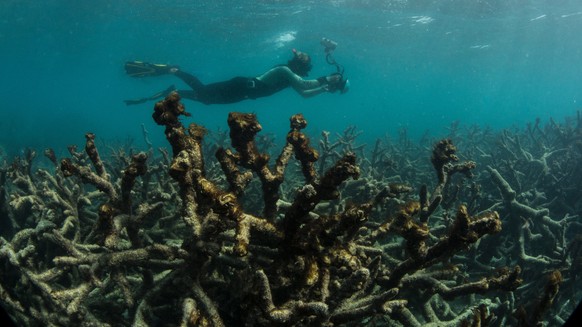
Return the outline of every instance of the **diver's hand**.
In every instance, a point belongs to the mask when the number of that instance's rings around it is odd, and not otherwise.
[[[324,76],[317,78],[317,80],[320,84],[322,87],[326,86],[330,84],[336,84],[341,81],[342,77],[342,75],[338,73],[334,73],[326,76]]]
[[[335,93],[337,91],[342,89],[344,81],[343,80],[343,76],[337,72],[326,77],[327,81],[328,81],[328,85],[326,85],[326,91],[331,93]]]
[[[342,90],[345,83],[342,74],[338,73],[335,73],[317,78],[318,81],[321,85],[321,89],[322,89],[327,92],[334,93],[339,90]]]
[[[326,76],[327,83],[333,85],[339,83],[342,79],[342,75],[338,73],[336,73]]]

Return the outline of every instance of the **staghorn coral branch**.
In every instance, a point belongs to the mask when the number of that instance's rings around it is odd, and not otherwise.
[[[94,142],[95,138],[95,134],[91,133],[88,133],[85,135],[86,139],[85,151],[94,165],[97,175],[105,180],[109,180],[109,176],[106,171],[97,149]]]
[[[454,164],[453,162],[457,162],[459,159],[456,153],[456,148],[450,139],[445,139],[440,141],[434,146],[431,161],[436,171],[437,171],[438,183],[434,191],[430,202],[434,202],[438,196],[442,196],[442,193],[452,175],[459,172],[464,174],[468,178],[473,177],[472,170],[476,167],[476,163],[472,161],[463,162]]]
[[[561,229],[562,228],[561,223],[550,218],[548,209],[536,209],[520,202],[516,198],[517,193],[512,188],[508,182],[504,179],[498,171],[490,166],[486,167],[490,173],[493,180],[499,189],[505,204],[511,210],[518,214],[526,217],[530,217],[537,221],[542,221],[544,224]]]
[[[320,201],[336,199],[339,195],[337,188],[349,177],[356,178],[359,176],[359,169],[355,163],[356,158],[354,154],[347,154],[331,168],[326,173],[316,185],[308,184],[300,190],[295,200],[285,215],[281,223],[282,229],[285,235],[284,246],[290,246],[297,231],[310,211],[311,212]]]
[[[268,278],[263,270],[257,270],[255,274],[256,285],[258,289],[260,305],[263,311],[267,316],[269,320],[275,323],[292,323],[298,319],[300,315],[314,315],[320,317],[326,317],[328,314],[328,307],[325,303],[319,302],[315,302],[305,303],[301,301],[291,301],[278,308],[274,305]]]
[[[536,256],[532,256],[526,253],[525,246],[526,248],[526,242],[524,232],[525,234],[525,228],[521,228],[520,230],[518,242],[519,250],[519,257],[525,262],[544,265],[548,265],[553,261],[549,257],[541,255]]]
[[[183,302],[182,309],[183,315],[179,326],[181,327],[196,326],[200,319],[200,313],[197,309],[196,301],[190,298],[186,298]]]
[[[400,310],[396,310],[390,315],[406,326],[417,327],[446,327],[469,326],[476,326],[487,325],[488,322],[483,320],[490,319],[491,312],[496,309],[502,306],[500,303],[491,301],[490,299],[485,299],[480,301],[475,305],[466,308],[452,320],[446,321],[432,321],[424,324],[418,321],[418,320],[407,308],[403,308]]]
[[[179,279],[180,272],[179,270],[175,270],[162,277],[153,287],[146,291],[144,295],[139,301],[133,319],[132,326],[136,327],[145,326],[149,326],[148,319],[149,315],[151,315],[152,308],[151,305],[155,297],[159,297],[162,292],[167,288],[168,288]]]
[[[488,213],[475,217],[469,217],[466,206],[461,205],[458,209],[455,221],[447,235],[434,245],[423,250],[424,246],[422,241],[425,234],[421,229],[415,228],[413,224],[407,223],[402,226],[409,226],[414,233],[413,235],[418,235],[421,237],[409,237],[409,242],[413,244],[407,244],[407,249],[420,249],[415,256],[410,257],[394,268],[388,280],[382,282],[382,284],[388,287],[393,287],[398,285],[401,281],[402,277],[424,267],[426,267],[451,256],[457,252],[464,249],[485,235],[498,233],[501,229],[501,223],[499,216],[496,212]],[[401,232],[410,233],[406,229]]]
[[[158,125],[164,125],[166,138],[172,146],[173,158],[170,167],[170,176],[176,180],[180,187],[179,193],[182,200],[182,218],[190,228],[191,232],[194,237],[200,237],[202,230],[202,226],[201,219],[197,211],[205,208],[198,208],[194,186],[197,177],[202,175],[204,170],[201,147],[200,143],[206,131],[203,127],[193,124],[191,124],[188,130],[189,134],[179,121],[179,115],[189,116],[184,107],[180,102],[180,97],[177,92],[173,92],[162,101],[155,104],[153,118]]]
[[[559,291],[560,285],[563,281],[562,275],[559,270],[554,270],[549,274],[547,282],[545,286],[543,295],[534,311],[534,315],[533,319],[535,323],[541,322],[543,316],[552,306]]]
[[[420,200],[421,210],[419,220],[420,218],[420,222],[426,224],[431,216],[436,210],[442,201],[443,197],[439,194],[435,195],[429,203],[428,196],[428,191],[426,185],[422,185],[419,196]]]
[[[242,195],[245,189],[252,179],[253,175],[251,171],[241,173],[237,166],[234,155],[229,149],[219,148],[216,153],[216,156],[226,176],[226,178],[230,186],[229,192],[231,192],[238,197],[238,196]]]
[[[452,287],[447,286],[446,284],[433,277],[423,275],[415,276],[411,276],[405,281],[406,286],[425,289],[440,295],[444,300],[451,300],[457,297],[472,294],[482,294],[489,291],[499,289],[509,291],[515,290],[522,282],[520,277],[521,271],[521,267],[517,266],[512,270],[506,268],[499,271],[497,275],[485,278],[478,281],[466,283]]]
[[[258,231],[270,234],[272,238],[279,238],[280,234],[269,222],[244,213],[237,199],[236,194],[222,191],[212,182],[205,178],[201,146],[202,139],[206,132],[201,126],[191,124],[187,134],[177,117],[185,112],[178,94],[174,92],[164,100],[157,103],[155,109],[154,118],[158,124],[166,125],[166,135],[174,151],[174,157],[170,170],[172,177],[177,180],[180,185],[182,195],[184,218],[186,222],[192,229],[194,237],[199,238],[204,234],[202,216],[210,209],[237,224],[235,253],[242,257],[247,254],[251,227]],[[274,177],[266,166],[267,157],[259,155],[254,142],[254,136],[261,128],[254,115],[231,113],[229,117],[229,123],[233,145],[238,151],[238,155],[230,156],[225,150],[222,154],[241,165],[261,172],[262,179],[273,181],[282,177]],[[235,171],[229,163],[225,162],[231,175]],[[276,192],[270,189],[272,185],[268,184],[269,196]],[[235,185],[234,189],[241,189],[241,185]],[[237,179],[233,175],[230,180]]]
[[[219,311],[217,307],[204,291],[202,287],[195,280],[191,287],[193,298],[200,304],[201,308],[204,312],[209,326],[218,327],[225,327],[224,323],[221,318]]]
[[[543,317],[552,306],[560,288],[560,284],[564,281],[562,275],[557,269],[548,274],[545,286],[541,297],[533,301],[528,309],[521,307],[517,310],[516,314],[519,322],[517,326],[522,327],[540,325]]]
[[[61,170],[66,178],[74,175],[80,177],[84,183],[88,183],[94,185],[98,189],[108,195],[108,196],[113,202],[118,198],[118,194],[114,187],[109,180],[98,175],[93,172],[87,167],[83,167],[73,163],[71,160],[66,158],[61,160]]]
[[[237,243],[235,247],[235,252],[240,256],[245,256],[248,252],[247,248],[250,241],[250,228],[252,227],[257,231],[268,234],[270,238],[278,239],[282,238],[280,232],[269,222],[263,219],[255,217],[249,214],[244,213],[235,195],[231,193],[227,193],[222,191],[212,183],[204,178],[198,176],[195,188],[200,197],[209,200],[208,205],[217,213],[232,221],[236,222],[237,226],[236,231],[236,236]]]
[[[131,191],[135,183],[135,179],[139,176],[143,175],[147,172],[147,168],[146,161],[148,157],[145,153],[142,152],[132,156],[131,164],[124,170],[121,182],[121,188],[120,211],[123,213],[129,214],[131,210]]]
[[[316,150],[315,150],[309,146],[309,139],[304,133],[299,132],[307,126],[307,122],[302,114],[297,114],[290,117],[291,125],[291,130],[287,135],[287,142],[292,145],[295,153],[295,157],[301,162],[302,170],[306,183],[313,183],[317,177],[317,174],[314,167],[314,163],[318,160],[319,156]]]
[[[293,152],[302,165],[302,170],[307,181],[311,182],[317,177],[313,165],[318,157],[317,152],[309,147],[309,140],[300,130],[306,127],[307,122],[301,114],[294,115],[290,119],[291,130],[287,135],[287,142],[277,160],[273,171],[268,167],[269,155],[259,153],[255,141],[255,136],[262,128],[254,114],[246,114],[231,112],[228,121],[232,145],[238,153],[234,154],[223,149],[219,149],[217,154],[223,168],[227,167],[226,174],[232,190],[242,190],[240,179],[244,179],[233,166],[234,162],[255,172],[261,179],[264,202],[263,216],[268,219],[273,219],[277,209],[277,202],[279,198],[279,188],[283,180],[285,169]]]
[[[406,306],[407,302],[406,300],[391,300],[398,295],[398,288],[394,288],[387,291],[377,294],[370,295],[356,300],[352,299],[343,303],[332,313],[330,320],[337,325],[351,321],[358,321],[376,312],[388,314],[395,310],[399,310]]]
[[[43,153],[51,162],[55,167],[58,166],[58,161],[55,153],[53,149],[49,148],[47,148]]]
[[[334,149],[343,144],[338,141],[331,143],[329,139],[330,132],[324,130],[321,134],[322,138],[319,142],[319,146],[321,150],[321,153],[319,161],[319,175],[323,175],[325,171],[328,158],[336,157],[337,153]]]

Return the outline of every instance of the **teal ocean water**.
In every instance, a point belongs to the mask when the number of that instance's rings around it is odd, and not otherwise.
[[[37,149],[54,148],[57,153],[64,153],[68,144],[83,144],[85,132],[93,132],[103,141],[124,142],[132,140],[137,147],[142,145],[142,123],[150,132],[150,136],[157,145],[166,145],[162,131],[151,119],[152,103],[128,107],[121,100],[149,95],[174,84],[180,88],[184,84],[170,76],[134,80],[124,74],[123,62],[136,59],[178,65],[208,83],[227,79],[237,75],[254,76],[290,58],[292,47],[308,52],[313,58],[312,78],[336,71],[325,60],[325,54],[318,40],[327,36],[339,44],[334,54],[351,82],[350,92],[344,95],[326,94],[306,100],[289,89],[269,97],[230,105],[206,105],[186,100],[186,108],[194,115],[189,119],[212,129],[226,129],[227,113],[231,111],[256,112],[265,130],[283,140],[290,115],[301,111],[309,121],[308,132],[316,135],[322,130],[337,132],[353,124],[363,132],[362,138],[371,140],[386,135],[395,135],[405,127],[414,138],[428,131],[433,135],[442,135],[452,123],[487,126],[498,129],[524,125],[539,118],[546,122],[551,116],[558,121],[576,112],[582,100],[582,37],[582,1],[526,1],[508,0],[486,1],[323,0],[313,1],[137,1],[4,0],[0,2],[1,88],[0,143],[7,153],[16,154],[29,147]]]
[[[490,326],[561,326],[582,298],[582,199],[582,0],[107,0],[0,0],[0,304],[20,321],[38,325],[146,325],[199,324],[213,320],[214,326],[316,326],[376,325],[451,326],[463,321]],[[153,150],[145,170],[137,155],[130,167],[126,150],[147,151],[144,129],[155,147],[170,148],[163,129],[152,120],[154,101],[126,107],[124,100],[152,95],[173,85],[182,90],[188,87],[173,75],[138,78],[127,77],[123,63],[134,60],[177,65],[209,84],[239,76],[254,77],[292,58],[292,48],[311,54],[314,79],[337,71],[326,60],[322,36],[338,42],[333,55],[352,84],[348,93],[326,93],[307,99],[288,88],[269,97],[226,105],[207,105],[186,99],[182,100],[191,116],[183,118],[184,125],[194,122],[214,131],[226,131],[228,112],[256,113],[264,134],[274,135],[278,143],[285,141],[291,114],[304,113],[315,150],[323,130],[332,133],[331,144],[314,165],[312,148],[293,146],[297,157],[303,156],[302,171],[293,159],[284,175],[257,165],[263,161],[239,149],[221,160],[243,169],[221,166],[208,154],[217,152],[211,136],[203,148],[204,168],[194,148],[182,153],[170,168],[162,154]],[[69,144],[83,149],[87,132],[93,132],[105,165],[68,152]],[[359,135],[357,141],[337,146],[345,129]],[[54,149],[55,166],[41,155],[46,148]],[[22,155],[32,158],[30,149],[36,150],[38,161],[14,159]],[[280,152],[281,146],[271,148],[271,163]],[[366,151],[346,154],[366,142]],[[246,184],[251,166],[257,179]],[[378,137],[384,142],[371,154]],[[87,164],[95,173],[77,168]],[[539,119],[539,128],[526,128]],[[265,137],[258,146],[270,145]]]

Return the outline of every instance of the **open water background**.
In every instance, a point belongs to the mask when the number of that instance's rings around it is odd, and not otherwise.
[[[166,145],[161,127],[155,125],[151,118],[153,103],[127,107],[121,100],[149,95],[172,85],[185,86],[171,76],[134,80],[124,75],[123,62],[136,59],[180,65],[182,69],[195,73],[204,82],[220,81],[237,75],[254,76],[290,58],[292,47],[311,53],[314,66],[311,78],[334,72],[335,68],[326,64],[320,38],[324,36],[339,42],[334,58],[344,66],[352,86],[346,95],[328,94],[305,100],[289,89],[271,97],[229,105],[208,106],[185,99],[186,109],[194,115],[184,121],[200,123],[210,129],[226,129],[227,113],[231,111],[256,112],[266,133],[272,133],[282,142],[288,127],[288,117],[301,111],[309,121],[308,132],[317,135],[322,129],[338,133],[351,124],[363,132],[363,142],[387,135],[396,137],[404,127],[414,139],[428,131],[435,136],[446,135],[446,127],[457,121],[464,126],[477,125],[499,129],[524,126],[538,118],[547,121],[551,116],[558,121],[577,112],[582,97],[582,0],[518,0],[366,1],[362,0],[274,1],[173,1],[151,0],[143,1],[1,0],[0,5],[0,144],[8,154],[18,154],[28,147],[40,150],[50,147],[63,156],[69,144],[83,145],[85,132],[94,132],[100,140],[112,145],[131,142],[135,147],[143,147],[142,123],[157,147]]]

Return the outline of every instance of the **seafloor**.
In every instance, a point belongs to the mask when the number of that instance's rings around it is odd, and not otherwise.
[[[260,134],[261,126],[253,114],[231,113],[228,118],[230,133],[210,132],[195,124],[183,126],[179,116],[188,115],[175,93],[154,107],[153,119],[164,128],[168,149],[136,149],[129,144],[112,149],[88,132],[84,149],[70,147],[67,158],[57,158],[53,150],[28,150],[19,158],[3,158],[0,171],[0,301],[19,326],[561,326],[582,297],[582,286],[577,276],[582,270],[582,118],[580,113],[564,121],[537,122],[499,132],[477,126],[466,128],[454,124],[442,139],[425,138],[413,143],[403,129],[397,139],[380,139],[374,144],[361,145],[357,128],[348,126],[342,135],[325,133],[310,140],[302,131],[308,121],[300,114],[291,117],[285,147],[277,147],[272,137]]]

